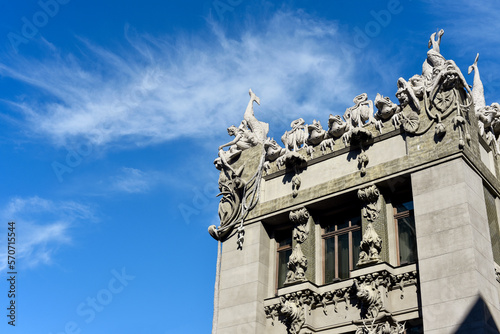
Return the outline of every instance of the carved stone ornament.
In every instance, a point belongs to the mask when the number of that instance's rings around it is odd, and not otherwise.
[[[305,280],[305,272],[307,269],[308,262],[306,256],[302,253],[301,244],[307,239],[309,231],[308,230],[308,222],[310,215],[306,208],[302,208],[290,212],[289,217],[290,221],[295,224],[293,231],[293,238],[297,243],[294,248],[287,264],[288,270],[285,282],[285,285]]]
[[[392,102],[389,97],[383,97],[381,94],[377,93],[377,95],[375,99],[375,106],[377,107],[377,111],[374,116],[375,116],[375,118],[379,120],[386,121],[393,118],[395,114],[400,113],[401,109],[398,105]]]
[[[312,302],[306,300],[312,297],[303,292],[298,292],[296,293],[290,294],[280,298],[280,302],[277,304],[265,307],[265,312],[267,317],[271,317],[273,324],[276,317],[279,317],[281,322],[287,327],[287,334],[299,334],[300,331],[305,323],[305,319],[304,304]]]
[[[286,320],[287,329],[289,334],[299,334],[300,330],[305,322],[305,317],[303,307],[291,301],[283,301],[280,312],[285,318]]]
[[[358,199],[364,202],[364,206],[362,209],[362,216],[368,219],[368,221],[373,222],[377,219],[381,210],[380,197],[380,190],[374,185],[369,186],[363,189],[359,189],[357,195],[358,195]]]
[[[380,290],[378,290],[377,285],[375,281],[369,282],[371,283],[366,282],[360,283],[355,278],[354,282],[354,286],[356,291],[356,296],[359,301],[362,305],[362,318],[376,318],[383,307]]]
[[[325,292],[320,294],[310,290],[306,289],[286,295],[280,298],[278,303],[264,307],[266,317],[271,318],[273,326],[276,317],[281,317],[281,320],[286,324],[288,320],[283,315],[281,311],[285,301],[289,301],[293,303],[298,307],[305,305],[309,305],[309,315],[311,315],[311,311],[315,309],[321,308],[325,316],[329,315],[328,309],[333,308],[334,313],[350,312],[350,305],[355,305],[360,308],[360,320],[353,322],[359,326],[359,330],[376,328],[377,330],[397,327],[397,323],[385,309],[381,298],[380,287],[384,287],[386,292],[386,296],[388,296],[388,292],[399,289],[403,299],[404,291],[404,287],[417,285],[418,272],[414,271],[394,275],[385,270],[381,270],[370,274],[361,276],[355,279],[353,285]],[[345,304],[345,310],[338,308],[338,304],[342,302]],[[371,320],[371,326],[366,325],[367,320]],[[379,332],[375,331],[374,333],[386,333],[385,331]],[[391,325],[389,327],[384,324],[387,322]],[[357,300],[357,304],[351,302]],[[347,316],[342,313],[342,317]]]
[[[290,221],[296,225],[293,231],[293,237],[297,242],[297,243],[301,244],[307,239],[309,231],[308,232],[307,226],[310,215],[306,208],[301,208],[290,212],[289,217]]]
[[[307,269],[308,262],[307,259],[303,253],[300,244],[297,244],[294,248],[287,264],[288,270],[284,284],[286,285],[305,280],[305,272]]]
[[[364,202],[364,205],[362,209],[362,216],[367,219],[368,223],[361,242],[359,260],[357,264],[359,266],[381,262],[380,254],[382,247],[382,240],[375,231],[373,224],[378,217],[381,209],[380,198],[380,192],[374,184],[366,188],[358,190],[358,198]]]
[[[265,151],[263,151],[259,164],[254,173],[246,171],[244,162],[238,167],[234,167],[238,159],[243,151],[255,146],[264,144],[269,128],[268,124],[257,120],[254,115],[253,102],[260,104],[260,99],[249,89],[250,100],[244,114],[244,119],[238,128],[232,126],[228,128],[228,134],[235,137],[235,139],[219,147],[218,157],[214,162],[215,167],[220,170],[219,183],[220,194],[217,196],[222,196],[219,205],[219,209],[220,227],[213,225],[208,228],[210,235],[217,240],[224,240],[230,235],[236,224],[240,224],[238,231],[238,248],[242,248],[244,232],[243,222],[247,215],[258,203],[260,191],[260,181],[263,170],[265,158]],[[248,174],[246,178],[242,177],[245,172]],[[226,152],[223,147],[230,147]]]
[[[343,139],[346,145],[353,139],[356,141],[361,142],[371,139],[372,135],[368,130],[364,129],[364,127],[370,124],[375,124],[375,127],[381,132],[382,122],[375,119],[373,113],[373,103],[370,99],[369,101],[366,93],[362,93],[354,98],[353,101],[355,104],[354,106],[346,109],[343,117],[346,121],[348,125],[348,129],[342,136]]]
[[[375,318],[370,325],[364,322],[362,326],[358,327],[355,334],[401,334],[405,333],[405,325],[401,324],[396,321],[391,324],[388,320],[383,323],[375,323]]]

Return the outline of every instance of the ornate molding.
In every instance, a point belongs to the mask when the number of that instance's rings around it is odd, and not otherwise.
[[[288,327],[289,331],[303,328],[302,317],[306,312],[304,306],[308,305],[308,312],[310,316],[312,310],[321,309],[325,316],[331,316],[327,309],[332,305],[334,313],[342,313],[342,309],[337,308],[339,303],[345,302],[345,311],[349,310],[350,305],[355,305],[360,311],[360,320],[353,320],[354,324],[358,325],[358,330],[363,331],[357,333],[396,334],[394,330],[402,328],[385,309],[381,297],[384,290],[387,298],[390,291],[401,290],[401,298],[404,298],[404,287],[417,285],[418,277],[417,271],[412,271],[399,274],[392,274],[386,270],[382,270],[367,275],[363,275],[355,278],[350,286],[320,293],[307,289],[287,294],[279,298],[277,303],[264,307],[266,317],[271,318],[272,324],[278,318]],[[394,332],[386,332],[389,328]],[[284,304],[289,305],[283,309]],[[339,316],[344,317],[348,313]],[[368,320],[372,323],[367,325]]]

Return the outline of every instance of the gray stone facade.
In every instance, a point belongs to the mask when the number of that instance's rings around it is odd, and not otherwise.
[[[421,75],[398,80],[396,95],[399,105],[379,95],[375,101],[376,113],[366,94],[357,96],[342,118],[330,115],[325,130],[315,121],[309,126],[301,119],[292,122],[291,129],[282,138],[285,148],[270,139],[263,140],[260,129],[267,128],[254,117],[253,102],[260,102],[253,92],[242,125],[229,131],[236,139],[226,145],[231,147],[227,152],[221,147],[214,165],[222,171],[219,181],[222,197],[219,209],[222,225],[209,227],[210,234],[222,244],[215,302],[214,334],[399,333],[499,333],[500,318],[500,246],[499,217],[500,193],[497,120],[483,108],[495,108],[475,105],[477,91],[471,91],[458,67],[438,53],[443,30],[431,36],[432,48],[427,54]],[[279,270],[287,277],[285,282],[278,282]],[[474,85],[479,80],[476,58]],[[245,145],[237,146],[240,139]]]

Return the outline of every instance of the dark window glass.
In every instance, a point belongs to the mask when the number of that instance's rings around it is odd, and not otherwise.
[[[350,256],[349,251],[349,234],[342,234],[338,236],[338,252],[339,250],[338,258],[339,262],[338,267],[338,277],[343,279],[349,277],[349,271],[350,267],[349,256]]]
[[[277,244],[277,288],[282,288],[286,279],[286,275],[288,271],[287,265],[292,251],[292,234],[291,230],[287,230],[283,231],[275,231],[275,237]]]
[[[399,204],[395,204],[395,217],[397,233],[398,243],[399,264],[415,263],[417,259],[416,237],[415,228],[415,223],[413,209],[413,202],[412,201]]]
[[[336,266],[335,259],[335,237],[332,237],[325,240],[325,282],[332,282],[335,277],[335,270]]]
[[[352,231],[352,244],[353,264],[353,268],[356,268],[356,263],[357,263],[359,259],[360,249],[360,244],[362,240],[362,238],[361,227],[360,229]]]
[[[283,286],[286,279],[286,275],[288,270],[287,265],[290,256],[293,250],[289,249],[288,250],[284,250],[279,252],[278,259],[278,288],[284,287]]]
[[[324,232],[323,236],[324,242],[324,261],[325,283],[329,283],[337,279],[342,279],[349,278],[350,271],[355,269],[359,256],[359,247],[361,240],[361,220],[359,216],[340,219],[336,217],[326,218],[327,222],[330,218],[333,222],[328,225],[324,226]]]

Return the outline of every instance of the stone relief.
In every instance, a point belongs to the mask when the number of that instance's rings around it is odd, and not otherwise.
[[[373,224],[378,217],[381,209],[380,198],[380,192],[374,184],[366,188],[358,190],[358,198],[365,203],[362,209],[362,216],[367,219],[368,223],[361,242],[359,259],[357,265],[360,266],[381,262],[380,254],[382,247],[382,240],[375,231]]]
[[[232,230],[231,227],[236,220],[240,216],[241,210],[241,202],[245,185],[245,181],[240,178],[245,166],[243,166],[236,171],[229,169],[225,169],[220,173],[219,180],[219,186],[220,194],[217,196],[222,196],[221,200],[220,200],[218,212],[220,221],[220,227],[216,228],[214,225],[210,226],[208,230],[211,236],[218,240],[224,239]]]
[[[295,225],[293,232],[293,239],[297,242],[294,248],[287,264],[288,270],[285,281],[285,285],[306,280],[305,279],[305,272],[307,268],[308,261],[302,251],[301,244],[308,238],[308,229],[307,229],[309,217],[309,213],[306,208],[302,208],[290,212],[289,217],[290,221],[294,223]]]
[[[271,318],[272,325],[278,316],[284,324],[288,324],[296,319],[302,319],[302,315],[305,315],[304,304],[308,306],[310,316],[312,310],[322,308],[325,316],[329,315],[328,309],[329,305],[333,305],[333,309],[335,313],[340,313],[343,311],[337,307],[338,302],[345,302],[345,311],[349,310],[350,305],[357,306],[360,311],[360,319],[353,322],[358,325],[358,330],[377,330],[373,333],[399,333],[397,332],[386,332],[390,327],[393,331],[397,328],[401,329],[403,325],[397,323],[393,318],[391,313],[386,310],[383,304],[380,288],[384,287],[387,298],[389,291],[400,289],[402,292],[404,287],[417,285],[417,281],[418,275],[417,270],[396,275],[392,274],[385,270],[357,277],[353,281],[351,286],[325,292],[320,294],[310,290],[306,289],[281,296],[276,304],[271,305],[264,307],[266,317]],[[296,307],[286,307],[287,311],[283,313],[283,307],[287,301],[289,305],[293,305]],[[295,320],[296,325],[303,326],[305,322],[299,321]],[[371,325],[366,325],[366,320],[371,320]],[[301,315],[294,318],[292,314]],[[291,313],[290,310],[297,310]],[[389,326],[385,325],[389,322]],[[378,332],[383,329],[384,331]]]

